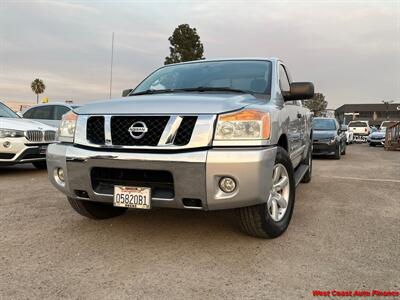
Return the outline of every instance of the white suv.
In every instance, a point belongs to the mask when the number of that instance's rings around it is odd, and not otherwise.
[[[23,163],[31,163],[37,168],[42,169],[46,169],[46,152],[47,146],[55,140],[56,129],[41,123],[29,120],[22,119],[10,109],[0,102],[0,166],[7,165],[11,165]]]

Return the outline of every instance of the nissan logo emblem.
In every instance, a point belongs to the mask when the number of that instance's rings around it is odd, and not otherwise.
[[[133,139],[139,139],[143,137],[148,130],[148,129],[145,123],[141,121],[137,121],[130,126],[128,130]]]

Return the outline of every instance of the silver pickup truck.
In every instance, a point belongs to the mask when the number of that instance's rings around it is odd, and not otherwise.
[[[164,66],[152,73],[134,89],[123,92],[123,98],[91,103],[64,115],[58,133],[58,143],[49,146],[47,153],[48,174],[53,185],[66,195],[71,206],[81,215],[95,219],[110,218],[124,213],[127,208],[148,209],[155,207],[207,210],[235,209],[242,228],[248,234],[259,237],[272,238],[279,236],[287,229],[293,212],[296,186],[302,181],[307,182],[311,181],[312,161],[312,132],[310,111],[303,107],[300,100],[311,98],[314,93],[313,84],[308,82],[292,82],[287,68],[280,59],[273,58],[203,60]]]

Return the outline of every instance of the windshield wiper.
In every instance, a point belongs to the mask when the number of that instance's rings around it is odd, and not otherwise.
[[[199,86],[201,87],[191,88],[186,88],[180,89],[178,90],[191,92],[194,91],[202,92],[211,91],[224,91],[229,92],[242,93],[246,94],[248,93],[252,94],[252,92],[250,91],[238,89],[234,89],[229,87],[205,87]]]
[[[150,89],[143,91],[131,94],[130,96],[142,95],[151,94],[171,93],[178,92],[198,92],[215,91],[230,92],[248,94],[254,94],[250,91],[238,89],[234,89],[229,87],[205,87],[199,86],[201,87],[190,88],[170,89],[164,89],[156,90]]]
[[[168,93],[176,91],[173,89],[161,89],[159,90],[149,89],[144,91],[134,93],[129,95],[130,96],[142,95],[151,94]]]

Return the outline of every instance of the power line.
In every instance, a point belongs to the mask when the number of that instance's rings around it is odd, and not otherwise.
[[[110,76],[110,84],[109,97],[111,100],[112,94],[112,86],[113,70],[113,59],[114,43],[114,32],[112,32],[112,36],[111,51],[111,59]]]

